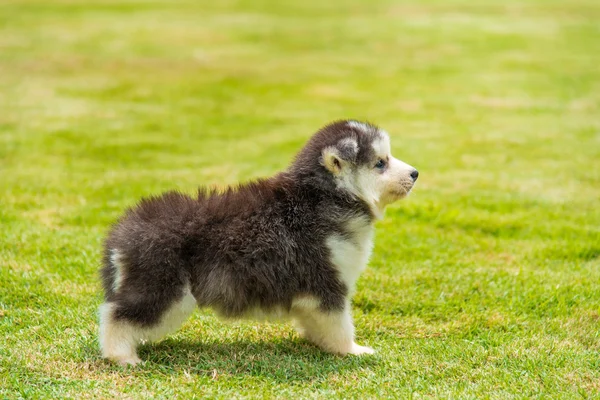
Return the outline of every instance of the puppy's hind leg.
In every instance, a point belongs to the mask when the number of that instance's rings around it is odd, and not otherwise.
[[[142,342],[159,340],[167,334],[177,330],[193,311],[197,303],[189,290],[185,287],[180,295],[168,303],[166,307],[156,308],[160,303],[154,296],[142,297],[139,293],[133,296],[137,300],[133,302],[131,298],[124,298],[102,304],[99,311],[100,315],[100,330],[99,339],[103,357],[114,361],[122,365],[135,365],[141,361],[137,354],[137,346]]]
[[[368,347],[360,346],[354,342],[354,327],[350,310],[350,306],[348,303],[343,310],[326,312],[317,309],[309,310],[304,309],[296,313],[295,317],[299,332],[308,340],[312,342],[327,352],[344,355],[349,354],[357,355],[368,354],[373,354],[374,350]]]
[[[99,339],[102,356],[123,365],[135,365],[141,362],[136,351],[137,346],[144,336],[141,328],[127,321],[119,320],[115,317],[115,313],[116,303],[103,303],[99,309],[100,324],[99,331]]]

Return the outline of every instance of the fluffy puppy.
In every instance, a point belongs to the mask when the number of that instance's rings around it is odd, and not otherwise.
[[[355,344],[350,302],[357,279],[367,264],[371,252],[374,221],[382,216],[385,206],[408,195],[418,176],[416,169],[392,157],[388,133],[372,125],[355,121],[337,121],[323,128],[311,138],[288,169],[270,178],[241,185],[221,192],[200,189],[196,198],[177,192],[170,192],[142,200],[114,225],[105,242],[102,276],[106,302],[100,306],[100,344],[103,356],[124,365],[140,363],[135,349],[140,342],[156,340],[177,329],[196,307],[211,307],[220,315],[229,319],[257,315],[287,317],[293,320],[300,334],[327,352],[356,355],[373,353],[373,349]]]

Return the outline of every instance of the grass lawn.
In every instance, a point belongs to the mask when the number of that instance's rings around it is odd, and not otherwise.
[[[444,398],[571,398],[600,396],[600,3],[596,0],[511,0],[339,1],[305,0],[289,6],[280,1],[62,0],[3,0],[0,5],[0,398],[172,398],[176,397],[347,398],[439,397]],[[222,323],[208,310],[197,311],[178,333],[141,349],[144,366],[126,370],[101,360],[97,344],[97,308],[102,300],[98,274],[102,236],[121,211],[142,196],[174,188],[192,193],[198,185],[228,184],[268,175],[284,168],[311,133],[331,120],[348,117],[371,120],[390,132],[395,156],[419,168],[420,178],[411,198],[392,206],[378,226],[374,256],[359,283],[354,302],[358,341],[379,351],[365,358],[328,356],[300,339],[288,324]]]

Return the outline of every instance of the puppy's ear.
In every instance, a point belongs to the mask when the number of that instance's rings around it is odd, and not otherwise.
[[[358,145],[356,140],[352,138],[344,138],[338,142],[335,146],[330,146],[325,148],[322,153],[322,164],[331,172],[335,175],[339,174],[347,165],[355,162],[358,152]]]
[[[322,152],[321,164],[325,166],[325,168],[334,174],[334,175],[338,175],[342,170],[344,161],[343,161],[339,152],[337,148],[331,146],[325,148]]]

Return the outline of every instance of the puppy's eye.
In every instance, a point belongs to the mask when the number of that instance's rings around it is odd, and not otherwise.
[[[379,159],[377,163],[375,164],[375,168],[380,169],[384,169],[386,165],[386,163],[383,159]]]

